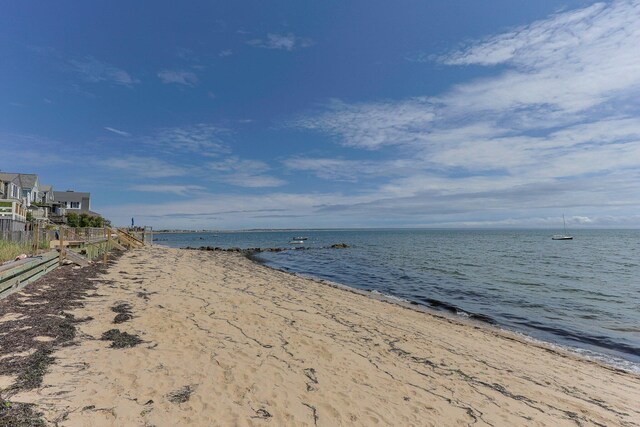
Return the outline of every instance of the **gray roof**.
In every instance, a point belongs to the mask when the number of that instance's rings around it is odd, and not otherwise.
[[[53,188],[52,185],[40,185],[39,189],[40,189],[41,192],[45,192],[52,191]]]
[[[5,182],[14,182],[17,184],[19,184],[18,178],[19,174],[15,173],[0,172],[0,180],[4,181]]]
[[[38,180],[38,176],[35,174],[24,174],[20,173],[19,176],[21,187],[24,189],[33,188],[35,187]]]
[[[54,191],[54,200],[57,202],[81,202],[83,198],[90,198],[90,193],[86,192],[64,191]]]
[[[24,189],[34,188],[39,177],[35,174],[10,173],[6,172],[0,172],[0,180],[8,182],[13,182],[17,184]]]

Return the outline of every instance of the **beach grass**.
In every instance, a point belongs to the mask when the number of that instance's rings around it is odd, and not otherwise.
[[[0,240],[0,262],[3,262],[15,259],[15,257],[19,255],[24,253],[29,254],[32,250],[32,244],[28,242],[24,243],[20,242],[15,242]]]
[[[4,240],[0,240],[0,263],[7,261],[14,260],[19,254],[25,254],[29,255],[33,253],[33,242],[15,242]],[[39,250],[45,250],[49,249],[49,241],[41,241],[39,245]]]

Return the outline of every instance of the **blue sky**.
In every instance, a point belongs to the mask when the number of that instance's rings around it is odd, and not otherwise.
[[[563,212],[572,227],[640,227],[640,1],[471,0],[378,2],[370,1],[193,1],[178,5],[172,1],[14,2],[4,4],[0,20],[0,170],[33,173],[59,190],[91,191],[92,208],[121,225],[131,220],[159,228],[215,229],[321,227],[558,227]]]

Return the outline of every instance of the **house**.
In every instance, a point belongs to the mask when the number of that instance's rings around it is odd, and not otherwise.
[[[11,228],[19,230],[24,228],[23,221],[26,221],[27,213],[36,221],[42,224],[47,223],[49,214],[51,207],[45,207],[41,206],[41,188],[38,175],[34,174],[12,173],[4,172],[0,174],[5,182],[4,187],[7,187],[5,196],[15,201],[12,204],[12,221],[18,221],[12,227],[8,227],[5,223],[5,229]],[[8,206],[4,206],[5,219],[8,219]],[[24,215],[24,220],[20,217]],[[8,201],[3,204],[7,205]]]
[[[52,185],[41,185],[40,188],[38,199],[37,201],[42,204],[49,205],[53,204],[54,200],[54,194]]]
[[[14,173],[8,173],[0,172],[0,231],[20,231],[25,229],[27,212],[23,196],[23,190],[21,183],[20,174]],[[34,186],[30,180],[25,180],[26,184],[32,184],[30,190],[32,193]],[[35,187],[37,189],[37,178],[36,176]]]
[[[39,189],[39,180],[37,174],[26,174],[18,173],[18,178],[22,191],[22,195],[24,202],[27,207],[31,206],[31,203],[37,202]]]
[[[72,212],[80,214],[84,212],[86,213],[90,213],[90,193],[86,192],[77,192],[72,190],[68,190],[63,192],[55,191],[53,193],[53,197],[56,204],[61,208],[65,209],[68,214]]]
[[[50,217],[54,209],[54,196],[53,187],[50,185],[45,185],[43,184],[39,186],[39,191],[36,200],[32,205],[33,216],[37,219],[47,221]]]
[[[99,214],[90,210],[91,206],[90,199],[90,193],[86,192],[77,192],[72,190],[68,190],[63,192],[53,191],[53,196],[54,200],[52,213],[50,217],[51,221],[55,223],[67,223],[67,215],[71,213],[75,213],[79,215],[86,214],[94,217],[102,215]]]

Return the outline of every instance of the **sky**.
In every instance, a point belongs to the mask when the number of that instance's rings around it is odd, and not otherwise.
[[[497,228],[502,227],[559,228],[564,214],[570,228],[636,228],[640,226],[640,0],[591,1],[581,0],[456,0],[442,1],[402,0],[387,2],[374,0],[190,1],[68,1],[48,2],[27,0],[3,2],[0,26],[0,171],[34,173],[57,190],[91,191],[92,208],[117,225],[136,224],[164,228],[195,229],[409,227]]]

